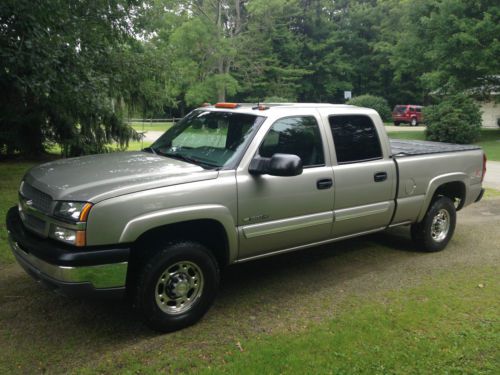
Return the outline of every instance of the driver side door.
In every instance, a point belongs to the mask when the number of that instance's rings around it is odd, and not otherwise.
[[[264,175],[252,176],[247,169],[237,171],[238,203],[239,259],[249,258],[271,252],[291,250],[295,247],[328,239],[332,230],[334,197],[333,190],[333,174],[332,167],[326,164],[325,157],[326,146],[317,118],[312,114],[282,118],[273,123],[259,147],[257,155],[263,157],[270,157],[276,153],[294,154],[300,157],[304,166],[303,173],[297,176],[287,177]]]

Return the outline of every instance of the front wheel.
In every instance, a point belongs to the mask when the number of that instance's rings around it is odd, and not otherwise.
[[[412,126],[417,126],[418,124],[418,122],[416,118],[412,118],[410,124]]]
[[[456,224],[456,210],[452,200],[446,196],[442,196],[433,201],[422,221],[411,226],[411,233],[413,241],[424,251],[429,252],[436,252],[444,249],[453,235]]]
[[[136,307],[143,317],[145,322],[150,328],[162,332],[170,332],[186,327],[195,323],[206,313],[212,304],[217,292],[219,283],[219,273],[218,264],[209,250],[197,242],[176,242],[159,247],[158,251],[145,263],[140,272],[137,283],[134,301]]]

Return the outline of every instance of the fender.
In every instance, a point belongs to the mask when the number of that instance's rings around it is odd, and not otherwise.
[[[430,181],[427,188],[425,198],[416,222],[422,221],[430,205],[435,192],[438,188],[444,184],[452,182],[462,182],[465,187],[466,197],[469,187],[469,178],[467,174],[460,172],[456,172],[437,176]]]
[[[141,235],[147,231],[165,225],[194,220],[207,219],[211,219],[220,223],[223,227],[226,233],[228,242],[229,264],[233,263],[237,259],[238,247],[238,240],[236,227],[232,216],[230,212],[226,207],[219,205],[210,205],[197,205],[174,208],[157,211],[139,216],[129,221],[124,228],[120,236],[120,242],[127,243],[132,243]]]

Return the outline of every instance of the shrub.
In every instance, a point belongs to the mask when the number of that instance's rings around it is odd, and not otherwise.
[[[461,93],[446,97],[438,104],[424,108],[424,118],[427,126],[426,133],[426,140],[455,143],[465,144],[474,142],[479,138],[481,126],[481,114],[478,104],[471,98]]]
[[[384,121],[391,121],[391,111],[387,101],[384,98],[377,96],[367,94],[359,96],[353,98],[348,101],[347,104],[362,107],[371,108],[377,111],[383,120]]]

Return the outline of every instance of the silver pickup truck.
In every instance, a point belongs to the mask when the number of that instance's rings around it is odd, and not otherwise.
[[[7,226],[11,248],[19,263],[35,278],[64,294],[115,296],[129,296],[149,326],[160,331],[171,331],[193,324],[210,308],[218,290],[220,269],[228,265],[315,246],[405,225],[410,226],[416,250],[440,251],[448,244],[455,230],[456,211],[482,198],[486,159],[483,151],[476,146],[388,139],[381,118],[374,110],[345,105],[311,104],[240,105],[233,103],[220,103],[194,110],[162,135],[153,145],[139,152],[113,153],[60,160],[34,167],[25,176],[19,188],[19,204],[7,213]]]

